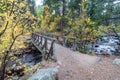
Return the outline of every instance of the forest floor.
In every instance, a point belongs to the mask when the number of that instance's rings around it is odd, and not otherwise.
[[[92,56],[84,54],[78,53],[80,52],[75,52],[71,50],[56,44],[57,45],[55,53],[56,53],[56,55],[57,59],[60,64],[60,69],[58,73],[59,80],[120,80],[120,66],[116,65],[113,65],[112,62],[116,57],[102,57]]]

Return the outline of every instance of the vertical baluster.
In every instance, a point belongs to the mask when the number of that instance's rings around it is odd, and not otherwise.
[[[76,40],[77,39],[73,38],[73,50],[76,51],[77,45]]]
[[[45,38],[45,51],[47,51],[47,38]]]
[[[41,44],[41,36],[39,36],[39,41],[38,46],[42,45]]]
[[[37,34],[36,37],[35,43],[37,43],[38,39],[39,36]]]
[[[58,45],[59,43],[60,45],[59,36],[56,36],[57,41]]]
[[[38,35],[38,39],[37,43],[38,47],[40,42],[40,37]]]
[[[34,42],[36,39],[36,35],[34,33]]]
[[[46,39],[47,38],[43,37],[43,41],[44,41],[42,45],[41,44],[41,49],[44,50],[45,50],[46,43]]]
[[[55,40],[52,40],[52,41],[49,52],[48,52],[46,60],[47,59],[48,61],[48,58],[53,56],[53,47]]]
[[[41,46],[43,42],[43,37],[41,35]]]
[[[34,35],[34,33],[32,33],[32,40],[34,41],[35,40]]]
[[[34,37],[34,42],[36,42],[36,34]]]
[[[63,46],[66,46],[66,36],[63,36]]]

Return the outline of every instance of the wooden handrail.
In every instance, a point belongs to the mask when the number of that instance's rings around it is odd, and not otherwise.
[[[53,54],[53,47],[54,49],[53,45],[55,41],[55,40],[49,37],[45,36],[32,33],[31,38],[32,42],[37,49],[42,53],[43,57],[44,58],[48,60],[50,58],[52,58]],[[49,41],[50,39],[51,43],[50,45]],[[49,46],[50,46],[50,47],[49,48]]]
[[[55,35],[47,34],[36,34],[32,33],[31,38],[33,43],[38,50],[42,53],[44,58],[48,60],[50,58],[52,58],[54,50],[54,46],[53,48],[54,44],[55,43],[61,44],[61,42],[63,46],[66,46],[67,38],[68,37],[64,36],[58,36],[57,34],[55,39],[54,36]],[[68,38],[68,39],[72,40],[72,47],[71,47],[75,52],[77,48],[77,42],[75,38]],[[62,40],[63,41],[60,40],[61,38]]]
[[[72,41],[72,47],[71,45],[72,50],[76,51],[77,49],[77,42],[76,38],[70,38],[66,36],[57,35],[49,33],[46,34],[42,33],[41,34],[52,39],[57,40],[55,42],[62,45],[66,47],[67,43],[67,39],[73,40]],[[61,38],[62,40],[63,41],[60,40]]]

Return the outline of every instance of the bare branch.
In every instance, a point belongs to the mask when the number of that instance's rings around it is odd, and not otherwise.
[[[8,26],[9,22],[8,20],[6,24],[6,25],[3,31],[2,29],[2,32],[0,32],[0,36],[2,36],[5,32]]]

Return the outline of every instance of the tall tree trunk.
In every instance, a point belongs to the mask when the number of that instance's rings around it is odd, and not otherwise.
[[[66,10],[65,11],[66,6],[64,5],[66,5],[66,1],[64,0],[62,0],[63,5],[62,8],[62,13],[61,26],[61,33],[63,36],[64,30],[65,29],[63,29],[65,25],[65,21],[64,18]]]

